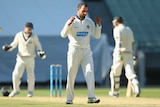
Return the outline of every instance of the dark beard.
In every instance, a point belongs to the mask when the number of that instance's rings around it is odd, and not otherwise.
[[[84,20],[85,18],[85,16],[80,17],[81,20]]]
[[[76,15],[78,19],[83,20],[85,19],[85,16],[81,17],[83,16],[80,16]]]

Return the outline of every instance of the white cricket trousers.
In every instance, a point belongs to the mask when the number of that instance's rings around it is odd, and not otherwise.
[[[87,84],[88,92],[88,98],[92,98],[95,97],[94,92],[95,86],[94,71],[93,62],[92,53],[90,49],[90,48],[85,49],[77,48],[73,48],[69,47],[68,55],[67,59],[68,67],[67,86],[66,87],[67,100],[73,100],[74,98],[74,88],[75,80],[78,70],[80,64],[81,64],[84,76]]]
[[[17,91],[19,92],[20,91],[21,77],[22,77],[25,70],[26,70],[27,74],[28,90],[28,92],[32,92],[33,94],[35,83],[35,76],[34,71],[35,63],[35,59],[33,58],[26,58],[17,56],[16,62],[17,61],[13,72],[12,74],[13,90],[13,91],[17,92]]]
[[[119,93],[120,81],[120,76],[122,72],[122,68],[124,65],[125,69],[125,74],[128,80],[130,80],[132,85],[133,91],[138,91],[139,83],[137,79],[137,75],[135,73],[133,63],[133,58],[132,53],[121,53],[121,57],[119,54],[120,53],[115,53],[117,52],[113,53],[113,63],[110,74],[111,86],[111,91],[114,93]]]

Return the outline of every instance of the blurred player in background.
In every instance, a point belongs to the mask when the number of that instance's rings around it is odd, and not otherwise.
[[[83,66],[82,67],[84,76],[87,84],[88,90],[88,103],[99,103],[101,99],[97,99],[94,94],[95,84],[94,74],[94,70],[92,54],[90,47],[90,35],[92,34],[96,39],[100,38],[101,32],[101,19],[98,17],[96,17],[96,25],[90,18],[86,18],[86,16],[88,12],[88,7],[86,3],[80,3],[77,8],[78,8],[76,16],[72,16],[66,23],[62,31],[61,32],[61,36],[64,38],[68,37],[70,42],[69,41],[68,59],[68,69],[67,84],[66,89],[67,95],[67,99],[66,104],[70,104],[74,103],[72,102],[74,98],[74,85],[76,76],[78,71],[79,65]]]
[[[122,70],[123,64],[125,68],[125,74],[129,82],[131,82],[133,92],[135,97],[139,97],[140,95],[140,90],[139,81],[137,79],[137,75],[135,73],[133,63],[134,44],[134,38],[132,30],[128,27],[123,24],[123,18],[119,16],[117,17],[115,17],[112,22],[114,27],[115,27],[113,33],[115,42],[115,46],[113,54],[113,63],[110,74],[111,86],[111,91],[109,93],[110,97],[111,96],[119,97],[120,77]]]
[[[0,32],[2,32],[2,28],[0,26]]]
[[[10,45],[5,45],[1,48],[5,51],[11,51],[17,47],[18,45],[18,52],[16,61],[17,61],[13,72],[12,74],[13,90],[9,95],[9,97],[13,97],[18,94],[20,93],[20,88],[21,78],[24,72],[25,69],[27,72],[28,91],[28,97],[32,97],[33,95],[35,83],[35,77],[34,73],[35,63],[36,52],[37,50],[37,54],[43,59],[47,58],[46,57],[45,53],[46,52],[42,51],[42,48],[38,38],[35,34],[32,33],[33,25],[31,22],[27,22],[25,26],[24,31],[17,33],[13,41]]]

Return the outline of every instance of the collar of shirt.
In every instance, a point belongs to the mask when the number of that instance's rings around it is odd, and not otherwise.
[[[77,14],[76,17],[76,18],[82,21],[85,19],[85,18],[82,20],[81,19]]]
[[[22,32],[22,34],[26,42],[30,37],[31,37],[32,33],[31,34],[27,34],[24,32]]]

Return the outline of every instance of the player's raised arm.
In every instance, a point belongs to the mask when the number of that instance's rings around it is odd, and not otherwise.
[[[66,23],[64,26],[64,27],[61,32],[61,37],[63,38],[67,37],[70,30],[71,30],[71,26],[74,20],[75,20],[75,16],[72,16]]]
[[[95,17],[96,22],[96,26],[92,21],[92,27],[91,31],[93,35],[96,39],[99,39],[101,35],[101,27],[102,29],[101,22],[101,18],[99,17]]]

